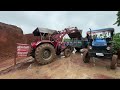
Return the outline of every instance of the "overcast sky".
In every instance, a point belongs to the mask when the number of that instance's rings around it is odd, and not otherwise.
[[[41,27],[53,29],[58,30],[62,30],[67,27],[71,26],[72,27],[78,27],[78,28],[83,30],[83,36],[85,36],[87,30],[88,32],[89,28],[94,29],[111,28],[109,27],[115,28],[115,32],[120,32],[120,27],[117,27],[117,25],[112,25],[115,23],[117,16],[116,17],[117,11],[0,11],[0,22],[1,22],[9,24],[15,25],[21,28],[25,34],[30,33],[37,27]]]

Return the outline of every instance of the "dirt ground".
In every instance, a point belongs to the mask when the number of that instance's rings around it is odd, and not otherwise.
[[[81,53],[75,53],[77,54],[72,54],[70,57],[66,58],[58,56],[56,60],[53,62],[49,64],[40,66],[35,63],[31,63],[31,64],[24,68],[17,69],[12,72],[10,72],[6,74],[0,75],[0,79],[119,79],[120,77],[120,67],[116,67],[118,68],[116,70],[112,70],[109,68],[110,62],[109,60],[97,60],[95,57],[96,61],[94,63],[94,59],[91,59],[90,63],[83,63],[82,59],[82,55],[79,54]]]

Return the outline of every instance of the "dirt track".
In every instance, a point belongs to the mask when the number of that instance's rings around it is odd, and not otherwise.
[[[68,58],[58,57],[57,60],[52,63],[49,63],[51,64],[41,66],[36,64],[37,63],[33,63],[23,69],[22,68],[18,70],[16,70],[12,72],[8,73],[4,75],[0,75],[0,79],[111,79],[120,78],[120,67],[116,67],[118,68],[116,70],[112,70],[109,68],[109,64],[110,64],[109,60],[96,60],[95,64],[92,59],[91,62],[87,64],[83,63],[82,59],[80,55],[80,53],[75,53],[77,54],[72,54],[71,57]]]

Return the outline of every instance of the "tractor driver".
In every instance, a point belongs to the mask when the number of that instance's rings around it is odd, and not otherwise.
[[[88,32],[87,35],[88,36],[86,36],[88,40],[89,43],[90,41],[90,47],[92,44],[93,39],[92,38],[89,34]]]

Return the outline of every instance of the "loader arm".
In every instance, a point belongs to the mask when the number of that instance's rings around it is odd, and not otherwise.
[[[52,37],[56,43],[57,42],[62,41],[63,37],[67,34],[70,35],[68,34],[73,34],[77,32],[78,34],[79,32],[77,28],[70,29],[68,28],[63,29],[65,30],[59,31],[58,30],[58,34],[53,35]],[[80,36],[75,36],[77,38]],[[71,37],[70,36],[70,38],[71,38]]]

